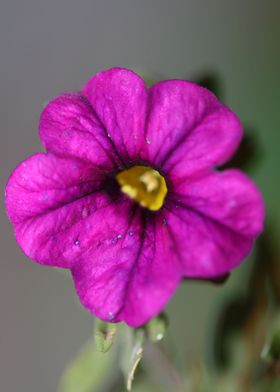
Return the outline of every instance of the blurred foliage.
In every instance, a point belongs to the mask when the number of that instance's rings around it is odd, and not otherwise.
[[[262,358],[268,362],[269,363],[275,363],[279,362],[280,365],[280,314],[276,319],[272,326],[268,336],[266,344],[262,352]]]
[[[92,337],[85,345],[73,360],[68,366],[63,374],[59,388],[59,392],[85,392],[100,391],[100,389],[104,384],[108,384],[109,379],[114,375],[114,362],[116,355],[116,351],[112,350],[108,353],[106,355],[98,351],[93,338]]]
[[[207,72],[197,76],[194,81],[195,82],[211,91],[222,101],[224,97],[224,93],[222,89],[222,82],[220,78],[217,73],[213,72]]]

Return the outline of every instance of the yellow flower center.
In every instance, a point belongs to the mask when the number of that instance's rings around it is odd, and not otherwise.
[[[136,201],[142,206],[152,211],[159,210],[162,206],[167,193],[167,188],[165,180],[163,176],[157,171],[149,167],[143,166],[134,166],[117,174],[116,178],[121,188],[122,192],[129,196],[131,198]]]

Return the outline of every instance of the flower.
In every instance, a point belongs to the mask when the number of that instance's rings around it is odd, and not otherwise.
[[[41,115],[39,127],[41,141],[48,152],[35,154],[20,164],[12,174],[6,188],[6,204],[9,217],[14,226],[16,240],[26,255],[40,264],[70,269],[79,298],[83,305],[100,319],[112,322],[124,321],[131,326],[142,325],[162,310],[183,278],[215,278],[227,273],[240,264],[250,251],[254,240],[263,229],[264,208],[261,196],[253,182],[238,170],[218,171],[214,169],[229,160],[240,143],[242,132],[238,118],[209,91],[191,82],[180,80],[163,81],[147,89],[142,79],[129,69],[114,68],[94,76],[81,91],[62,94],[48,104]]]

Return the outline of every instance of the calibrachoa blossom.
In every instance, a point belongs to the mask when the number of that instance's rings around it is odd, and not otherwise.
[[[14,226],[17,242],[27,256],[41,264],[71,269],[78,295],[83,305],[99,318],[113,322],[124,321],[131,326],[142,325],[163,309],[183,277],[204,279],[222,276],[238,266],[251,250],[254,239],[263,230],[264,206],[259,192],[251,180],[238,170],[218,171],[214,169],[229,160],[241,142],[242,130],[238,118],[209,91],[191,82],[180,80],[163,81],[147,89],[142,79],[130,70],[114,68],[94,76],[81,91],[62,94],[48,104],[42,113],[39,126],[41,141],[48,152],[35,154],[20,164],[11,175],[6,190],[6,204],[9,217]]]

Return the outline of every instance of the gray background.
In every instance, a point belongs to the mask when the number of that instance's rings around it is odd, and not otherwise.
[[[242,0],[229,1],[131,0],[94,1],[52,0],[1,0],[0,27],[1,60],[0,64],[1,176],[2,199],[5,184],[11,171],[19,161],[42,148],[37,133],[38,118],[45,102],[62,91],[79,89],[93,73],[114,66],[130,67],[157,78],[193,78],[205,70],[219,73],[224,83],[224,100],[240,117],[244,123],[254,126],[263,151],[263,160],[252,175],[264,194],[269,214],[273,215],[278,229],[280,220],[279,195],[279,163],[280,85],[279,70],[280,2],[271,0],[262,1]],[[69,275],[57,270],[36,265],[25,258],[16,244],[1,201],[0,348],[0,390],[4,392],[54,392],[64,367],[92,331],[92,317],[77,302]],[[178,346],[178,354],[189,360],[205,354],[206,347],[205,338],[212,322],[216,301],[237,287],[235,282],[242,271],[236,272],[226,287],[220,290],[211,286],[197,284],[182,285],[168,307],[172,319],[170,337]]]

